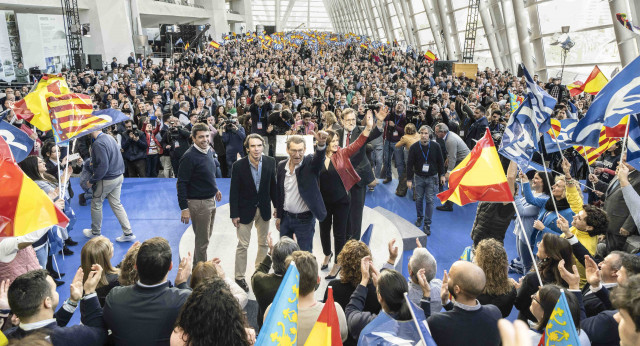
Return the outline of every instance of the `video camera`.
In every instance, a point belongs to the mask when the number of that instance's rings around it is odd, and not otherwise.
[[[224,121],[224,128],[226,132],[231,132],[235,131],[238,126],[238,122],[236,118],[229,118]]]

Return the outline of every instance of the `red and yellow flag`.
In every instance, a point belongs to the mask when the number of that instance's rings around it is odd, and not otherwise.
[[[584,83],[577,81],[567,86],[570,92],[570,96],[576,96],[583,92],[588,93],[592,95],[596,95],[608,82],[608,80],[601,71],[597,65],[596,65]]]
[[[605,125],[605,132],[607,137],[612,138],[624,138],[626,133],[626,129],[629,121],[629,115],[625,116],[621,119],[621,120],[616,126],[612,127],[606,127]]]
[[[468,156],[458,165],[454,169],[450,174],[449,181],[449,189],[437,195],[440,200],[444,202],[448,200],[459,205],[463,205],[477,201],[500,202],[510,202],[514,201],[512,193],[507,180],[490,132],[487,127],[485,136],[477,142],[475,146]]]
[[[360,46],[362,49],[368,49],[368,45],[364,44],[366,43],[361,43]]]
[[[559,120],[554,118],[552,118],[550,119],[551,127],[547,132],[551,137],[551,138],[555,138],[560,135],[561,131],[561,124]]]
[[[70,92],[67,84],[63,77],[52,75],[44,75],[40,80],[35,88],[22,99],[18,101],[11,107],[18,118],[23,119],[35,126],[42,131],[47,131],[51,130],[51,123],[49,117],[49,112],[46,99],[50,96],[55,96],[69,93]]]
[[[0,192],[0,236],[20,236],[48,227],[55,225],[66,227],[70,221],[66,215],[58,209],[46,193],[19,168],[12,155],[9,146],[0,135],[0,184],[2,188]]]
[[[599,143],[599,147],[596,148],[592,147],[578,146],[574,146],[575,150],[579,153],[588,161],[589,165],[593,164],[601,154],[602,155],[611,145],[619,141],[617,138],[612,138],[607,136],[607,128],[603,127],[600,133]]]
[[[333,296],[332,287],[328,287],[327,298],[324,306],[305,343],[305,346],[331,346],[342,345],[342,342],[339,323]]]
[[[220,48],[220,44],[215,41],[211,41],[209,45],[215,49],[219,49]]]
[[[189,48],[190,45],[188,41],[184,47],[185,52],[186,51],[190,49]]]
[[[428,50],[424,55],[425,58],[430,61],[437,61],[438,59],[434,53],[430,50]]]

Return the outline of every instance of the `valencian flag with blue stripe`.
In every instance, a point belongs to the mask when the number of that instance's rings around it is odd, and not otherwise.
[[[294,263],[292,261],[280,285],[267,314],[255,345],[297,345],[298,313],[299,279],[299,273]]]
[[[574,324],[571,312],[568,305],[564,290],[563,289],[545,328],[545,331],[540,341],[540,345],[568,346],[572,345],[575,346],[580,345],[578,337],[578,333]]]
[[[595,147],[599,147],[600,130],[604,127],[614,128],[623,121],[627,115],[640,113],[640,57],[638,57],[630,63],[611,80],[604,87],[598,94],[585,115],[578,123],[573,138],[574,142],[584,146]]]
[[[114,109],[109,109],[93,111],[93,105],[90,96],[81,94],[72,94],[57,96],[52,96],[47,99],[54,138],[57,143],[64,143],[75,137],[78,137],[103,128],[130,119],[123,113]]]

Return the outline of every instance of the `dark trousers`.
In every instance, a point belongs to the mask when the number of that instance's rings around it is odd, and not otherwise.
[[[171,161],[171,163],[175,178],[176,176],[177,178],[179,170],[180,160],[179,158],[173,158],[172,156]]]
[[[157,154],[153,154],[151,155],[147,155],[146,162],[146,176],[149,177],[157,177],[158,175],[158,171],[159,155]]]
[[[345,195],[344,197],[333,203],[325,203],[325,207],[327,211],[327,215],[325,219],[319,223],[320,232],[320,236],[323,252],[325,256],[329,256],[331,253],[331,229],[333,225],[334,250],[335,250],[334,262],[337,263],[337,257],[346,242],[346,235],[347,230],[350,200],[348,195]]]
[[[139,177],[143,178],[146,177],[146,159],[139,159],[137,160],[131,161],[127,160],[125,161],[127,168],[129,176],[130,177]]]
[[[352,239],[359,240],[361,235],[363,211],[365,203],[366,189],[367,189],[366,185],[355,184],[350,191],[350,205],[348,217],[349,221],[347,225],[347,239]]]
[[[301,219],[292,217],[289,214],[285,213],[280,225],[280,236],[286,236],[293,239],[293,235],[295,234],[300,250],[305,251],[312,252],[313,238],[315,231],[315,223],[316,219],[312,216],[308,218]]]

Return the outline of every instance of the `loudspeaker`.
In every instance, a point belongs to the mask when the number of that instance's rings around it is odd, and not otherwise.
[[[517,76],[518,78],[522,77],[524,74],[522,67],[522,65],[520,64],[518,65]]]
[[[451,74],[453,69],[453,63],[457,61],[435,61],[434,64],[434,76],[439,76],[440,71],[446,70],[447,74]]]
[[[73,57],[73,64],[75,68],[80,70],[84,69],[86,64],[86,60],[84,54],[74,54]]]
[[[264,28],[265,33],[266,31],[266,35],[270,35],[274,33],[276,29],[276,27],[275,26],[271,26],[265,25]]]
[[[102,57],[103,56],[98,54],[96,55],[88,55],[89,59],[89,64],[91,69],[96,70],[103,70]]]

